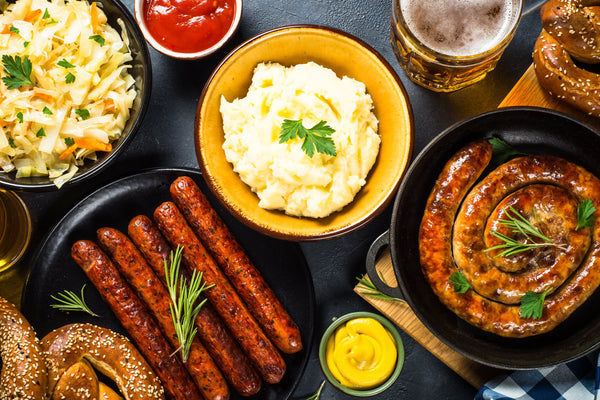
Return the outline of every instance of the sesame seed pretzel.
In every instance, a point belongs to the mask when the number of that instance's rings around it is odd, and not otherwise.
[[[45,363],[40,344],[33,329],[29,323],[13,304],[0,297],[0,354],[2,369],[0,377],[0,400],[16,399],[29,400],[46,400],[47,373]]]
[[[61,327],[49,333],[41,341],[48,370],[48,393],[52,399],[63,398],[76,398],[70,392],[69,386],[77,385],[87,391],[89,386],[85,381],[89,381],[90,372],[82,371],[88,369],[80,362],[85,360],[115,382],[124,397],[128,400],[144,400],[159,399],[164,400],[164,390],[158,378],[143,357],[130,341],[124,337],[108,329],[89,324],[75,323]],[[61,391],[59,396],[55,391]],[[75,372],[74,368],[80,372]]]
[[[576,65],[575,61],[590,64],[600,63],[600,0],[551,0],[541,8],[541,17],[543,29],[535,45],[533,55],[536,74],[541,85],[552,95],[585,112],[590,115],[600,117],[600,75],[586,70]]]

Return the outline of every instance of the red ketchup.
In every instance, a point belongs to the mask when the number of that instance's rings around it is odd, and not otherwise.
[[[201,51],[211,47],[224,37],[232,24],[235,13],[235,0],[150,0],[145,3],[144,10],[144,17],[145,23],[152,37],[160,44],[166,48],[176,52],[191,53]]]

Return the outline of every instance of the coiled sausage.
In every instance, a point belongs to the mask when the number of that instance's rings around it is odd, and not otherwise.
[[[419,233],[419,244],[421,264],[425,276],[442,303],[466,321],[485,330],[507,337],[525,337],[548,332],[574,312],[594,291],[600,284],[600,220],[596,217],[591,229],[585,228],[579,233],[573,233],[572,222],[567,222],[560,229],[561,234],[569,239],[568,246],[578,247],[573,253],[574,258],[582,258],[577,268],[566,268],[573,270],[567,278],[555,281],[558,287],[545,298],[541,319],[521,318],[519,304],[505,304],[482,295],[479,291],[503,292],[498,282],[481,283],[477,280],[489,270],[491,264],[487,262],[482,270],[477,269],[484,256],[486,245],[483,241],[487,217],[506,195],[510,195],[529,185],[545,185],[556,186],[565,190],[579,202],[585,199],[591,200],[597,210],[600,206],[600,180],[584,169],[561,158],[550,156],[527,156],[514,159],[498,167],[484,178],[469,192],[490,161],[492,152],[491,145],[486,141],[479,141],[466,146],[447,162],[437,180],[427,202]],[[453,273],[460,272],[478,289],[456,294],[449,280]],[[460,203],[466,195],[465,201],[454,229],[454,222]],[[455,256],[460,260],[463,270],[454,263]],[[452,241],[459,252],[452,251]],[[523,275],[538,273],[526,270]],[[587,236],[591,236],[589,249]],[[561,208],[551,212],[560,213]],[[472,255],[475,261],[468,262]],[[537,282],[530,289],[535,289]],[[453,228],[456,234],[453,239]]]

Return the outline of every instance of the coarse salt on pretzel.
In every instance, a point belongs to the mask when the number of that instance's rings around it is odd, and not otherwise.
[[[74,365],[84,360],[114,381],[125,398],[129,400],[164,399],[164,390],[158,378],[143,357],[130,341],[124,337],[108,329],[89,324],[76,323],[64,326],[51,332],[42,339],[41,343],[48,369],[48,396],[53,395],[63,376]]]
[[[600,0],[552,0],[544,5],[541,9],[541,16],[543,29],[535,45],[533,55],[536,74],[541,86],[545,88],[550,94],[590,115],[600,117],[600,75],[586,70],[577,65],[576,61],[589,64],[596,64],[600,62]]]
[[[27,400],[46,400],[47,375],[46,367],[39,341],[31,325],[12,303],[0,297],[0,354],[2,369],[0,377],[0,400],[16,399]]]

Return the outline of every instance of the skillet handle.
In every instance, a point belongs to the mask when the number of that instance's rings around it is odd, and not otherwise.
[[[392,287],[383,282],[375,267],[376,267],[377,258],[381,252],[386,246],[389,247],[390,239],[390,233],[388,229],[387,231],[380,235],[371,245],[368,251],[366,259],[366,269],[369,278],[378,290],[387,295],[396,298],[404,300],[404,297],[399,286]]]

